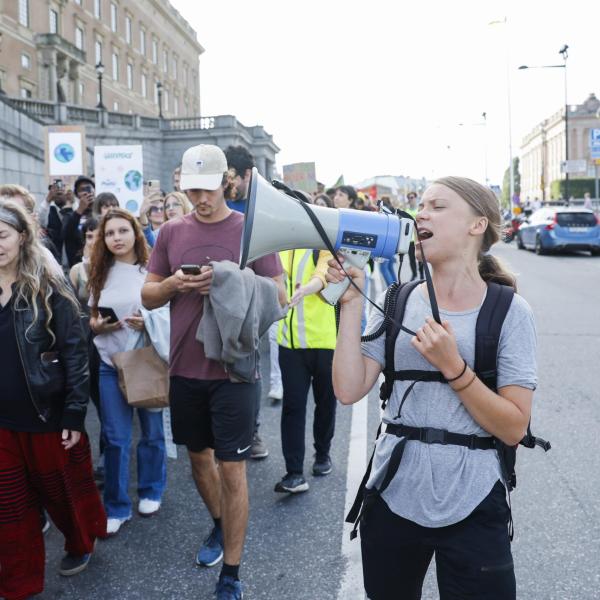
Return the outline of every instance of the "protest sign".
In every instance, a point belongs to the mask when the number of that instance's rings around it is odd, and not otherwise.
[[[316,192],[317,188],[316,171],[314,162],[308,162],[304,163],[297,163],[283,166],[283,173],[284,183],[292,189],[301,190],[310,194]]]
[[[138,216],[143,200],[143,162],[141,145],[133,145],[129,146],[95,146],[94,151],[94,164],[96,187],[96,194],[104,192],[111,192],[116,196],[121,207],[131,212],[134,216]]]

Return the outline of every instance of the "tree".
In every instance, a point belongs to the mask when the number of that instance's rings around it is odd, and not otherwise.
[[[510,189],[510,167],[506,169],[503,180],[501,201],[503,206],[506,208],[511,208]],[[520,183],[519,158],[514,156],[513,161],[513,169],[514,193],[516,196],[520,196]]]

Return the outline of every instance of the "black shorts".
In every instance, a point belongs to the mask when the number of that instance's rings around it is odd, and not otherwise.
[[[439,591],[441,600],[516,600],[515,577],[508,530],[509,510],[505,496],[505,487],[498,481],[489,494],[466,519],[453,525],[437,528],[426,528],[393,513],[379,494],[372,495],[364,509],[360,529],[365,589],[370,600],[420,600],[423,581],[431,559],[435,555]]]
[[[190,452],[199,452],[207,448],[214,448],[217,459],[230,462],[245,460],[249,457],[254,429],[256,405],[260,388],[258,384],[242,383],[233,383],[228,380],[199,380],[172,375],[170,379],[170,402],[173,439],[175,443],[185,445]]]

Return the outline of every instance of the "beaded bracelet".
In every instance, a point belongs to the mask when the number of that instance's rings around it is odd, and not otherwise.
[[[465,374],[467,367],[467,362],[463,358],[464,366],[460,374],[457,377],[450,379],[445,380],[450,383],[459,379]]]
[[[457,393],[463,391],[467,388],[473,383],[477,376],[475,372],[474,371],[473,376],[467,384],[457,389],[451,388]]]

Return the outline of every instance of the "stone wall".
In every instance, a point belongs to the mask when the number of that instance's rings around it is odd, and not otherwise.
[[[130,145],[141,144],[143,148],[144,176],[145,180],[160,179],[163,191],[172,189],[171,173],[180,164],[182,155],[187,148],[201,143],[217,145],[224,149],[229,145],[243,145],[254,155],[257,168],[264,177],[270,178],[274,171],[276,153],[280,150],[261,126],[245,127],[233,116],[229,115],[191,119],[158,120],[141,118],[136,115],[122,115],[91,110],[79,111],[73,106],[57,105],[60,110],[49,112],[60,115],[59,122],[66,124],[85,124],[86,134],[88,174],[93,174],[93,148],[99,145]],[[0,96],[0,183],[18,183],[28,188],[40,200],[46,195],[48,183],[45,176],[44,155],[44,125],[56,123],[47,111],[42,114],[39,110],[49,108],[36,103],[19,102],[19,110],[10,104],[16,100]]]
[[[39,198],[43,196],[47,187],[44,165],[44,147],[43,126],[28,116],[14,109],[6,103],[0,101],[0,183],[17,183],[26,187]]]

